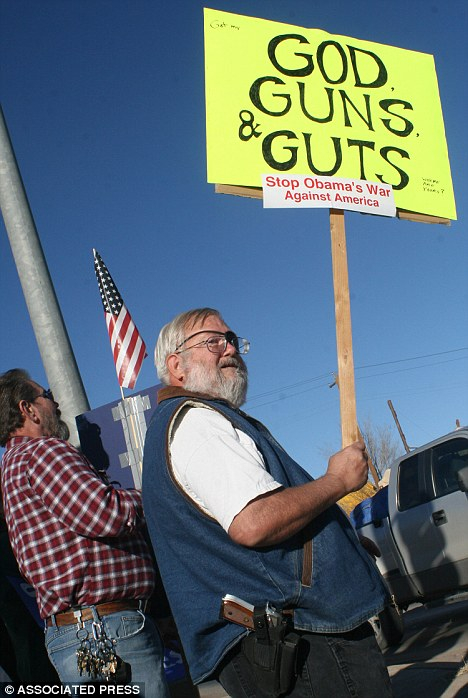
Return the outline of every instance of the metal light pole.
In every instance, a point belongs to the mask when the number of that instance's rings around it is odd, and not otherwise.
[[[70,429],[70,441],[78,446],[79,441],[75,423],[75,416],[89,410],[89,405],[57,299],[22,181],[5,121],[0,106],[0,205],[23,291],[44,367],[49,384],[60,406],[62,417],[67,423]]]

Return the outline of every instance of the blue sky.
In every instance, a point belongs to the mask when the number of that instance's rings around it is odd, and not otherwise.
[[[340,447],[339,394],[330,386],[337,367],[329,224],[327,210],[264,210],[260,201],[216,194],[206,179],[203,42],[203,4],[195,0],[164,4],[155,0],[0,0],[1,88],[3,108],[26,190],[91,408],[120,398],[93,265],[93,246],[101,253],[149,349],[136,389],[157,383],[151,355],[160,327],[182,310],[205,305],[219,308],[234,331],[251,340],[249,398],[246,409],[269,426],[279,441],[315,476],[324,470],[324,454]],[[304,0],[270,1],[220,0],[211,7],[433,54],[436,64],[459,221],[447,227],[345,213],[346,224],[358,419],[394,425],[386,400],[392,400],[409,444],[414,447],[453,429],[456,419],[468,424],[468,257],[466,171],[467,135],[467,4],[461,0],[378,3]],[[2,329],[0,370],[25,366],[39,383],[47,383],[3,223],[0,227],[0,322]]]

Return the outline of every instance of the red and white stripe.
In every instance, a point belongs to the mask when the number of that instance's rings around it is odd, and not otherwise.
[[[105,312],[107,326],[117,374],[119,383],[121,387],[133,389],[142,366],[142,363],[146,355],[146,347],[131,317],[124,304],[117,316]]]

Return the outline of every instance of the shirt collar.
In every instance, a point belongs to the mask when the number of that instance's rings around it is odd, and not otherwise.
[[[33,438],[34,437],[28,436],[13,436],[8,439],[5,445],[6,450],[18,445],[25,443]]]
[[[206,400],[215,401],[213,400],[224,402],[227,404],[230,404],[225,400],[208,394],[192,392],[180,387],[176,386],[166,386],[158,391],[157,400],[158,404],[165,400],[172,398],[179,397],[188,397],[201,399]]]

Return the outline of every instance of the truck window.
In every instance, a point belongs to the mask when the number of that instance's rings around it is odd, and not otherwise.
[[[460,469],[468,465],[468,440],[461,438],[455,438],[431,448],[431,458],[432,480],[435,498],[440,497],[455,491],[459,490],[459,486],[457,477]]]
[[[399,466],[398,479],[398,507],[400,511],[408,509],[427,501],[427,497],[423,486],[421,470],[419,463],[419,453],[412,456],[401,461]]]

